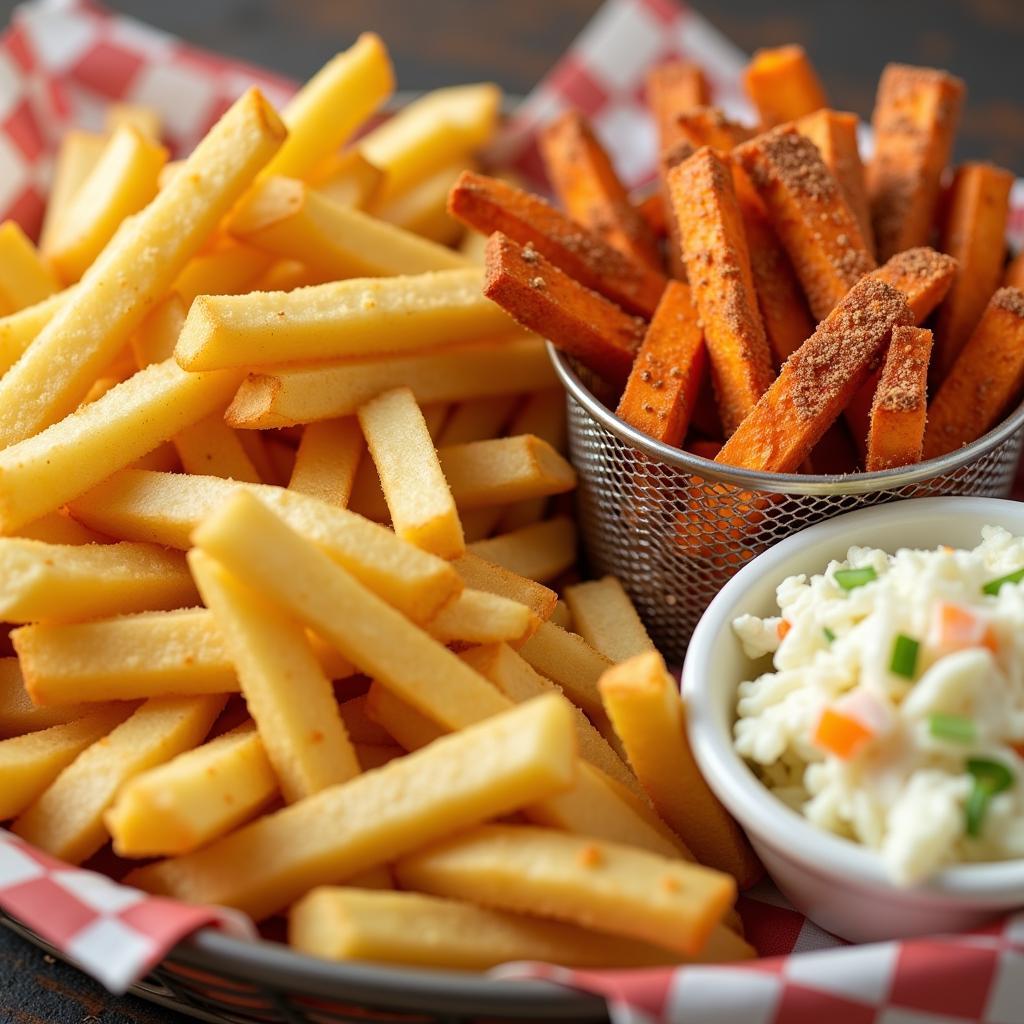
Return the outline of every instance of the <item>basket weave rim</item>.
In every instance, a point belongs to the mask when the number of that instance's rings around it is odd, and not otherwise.
[[[996,427],[972,443],[945,455],[910,466],[882,471],[853,473],[849,475],[777,474],[739,468],[719,463],[652,439],[627,423],[606,407],[581,380],[568,357],[548,341],[547,348],[558,377],[568,393],[598,422],[621,441],[661,462],[711,482],[735,485],[745,490],[782,494],[817,495],[854,495],[885,491],[931,480],[955,471],[989,453],[1024,428],[1024,401]]]

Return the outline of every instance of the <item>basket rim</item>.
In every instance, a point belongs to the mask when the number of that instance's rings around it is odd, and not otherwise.
[[[721,464],[651,438],[624,421],[600,401],[580,378],[567,355],[547,341],[547,349],[556,373],[567,392],[594,419],[621,441],[665,464],[712,482],[734,485],[748,491],[802,495],[855,495],[885,491],[931,480],[957,470],[992,451],[1024,428],[1024,400],[994,428],[977,440],[945,455],[910,466],[887,470],[840,475],[768,473]]]

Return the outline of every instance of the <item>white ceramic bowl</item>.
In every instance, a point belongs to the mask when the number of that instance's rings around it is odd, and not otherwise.
[[[1016,534],[1024,534],[1024,502],[965,496],[902,501],[852,512],[796,533],[753,560],[732,578],[704,613],[691,640],[683,670],[683,691],[687,702],[689,736],[699,766],[718,797],[742,825],[774,881],[793,905],[822,927],[849,941],[862,942],[966,930],[1024,903],[1024,860],[954,866],[915,888],[901,888],[889,882],[880,859],[873,851],[820,829],[772,796],[735,752],[731,740],[737,685],[751,674],[751,666],[730,626],[739,614],[769,615],[775,613],[775,588],[791,574],[820,572],[830,559],[842,559],[851,545],[868,545],[892,552],[901,547],[931,548],[943,544],[967,548],[978,544],[982,525],[1001,525]]]

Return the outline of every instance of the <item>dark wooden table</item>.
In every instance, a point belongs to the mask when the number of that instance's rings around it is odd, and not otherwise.
[[[437,0],[182,0],[114,0],[112,6],[207,47],[259,63],[303,80],[365,28],[373,28],[385,38],[396,61],[401,88],[412,90],[490,78],[512,92],[527,93],[600,5],[599,0]],[[1024,45],[1024,4],[1017,0],[798,0],[709,0],[694,5],[745,50],[797,40],[810,51],[834,106],[869,116],[878,72],[891,59],[947,67],[969,82],[969,99],[958,142],[958,158],[988,159],[1024,173],[1024,88],[1019,67]],[[184,1024],[184,1018],[133,999],[112,999],[92,982],[0,929],[0,1024]],[[0,23],[5,23],[14,3],[0,0]]]

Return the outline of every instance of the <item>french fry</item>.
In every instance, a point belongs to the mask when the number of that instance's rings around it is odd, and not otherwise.
[[[473,166],[473,161],[465,157],[461,157],[437,170],[404,192],[382,202],[371,199],[366,205],[367,211],[379,219],[442,245],[453,245],[463,235],[463,226],[447,212],[447,196],[464,169]]]
[[[752,279],[749,254],[729,166],[716,153],[706,146],[669,173],[668,183],[693,299],[702,320],[715,390],[726,433],[731,433],[751,410],[772,381],[772,365]]]
[[[259,169],[279,146],[284,128],[258,91],[252,90],[236,102],[193,152],[184,171],[123,230],[89,271],[81,286],[42,330],[29,349],[0,381],[0,448],[33,435],[73,411],[97,375],[124,346],[151,306],[161,297]]]
[[[1008,264],[1006,267],[1002,283],[1004,287],[1009,287],[1024,288],[1024,252],[1018,252]]]
[[[250,290],[268,292],[282,291],[286,292],[305,287],[326,283],[324,276],[309,270],[301,261],[276,258],[266,272],[258,277],[251,283]]]
[[[14,365],[35,339],[41,331],[78,290],[78,286],[72,286],[35,304],[0,318],[0,374],[4,373]]]
[[[427,626],[427,632],[444,644],[464,644],[518,643],[523,641],[536,630],[539,620],[527,606],[500,596],[467,588],[455,600],[444,607]]]
[[[539,136],[539,142],[548,178],[565,212],[575,221],[592,231],[617,250],[660,273],[663,266],[655,237],[630,201],[627,190],[619,178],[608,154],[596,137],[585,117],[577,111],[571,110],[545,125]]]
[[[78,545],[100,543],[106,543],[110,539],[85,527],[74,520],[62,509],[39,518],[18,531],[18,536],[22,538],[42,541],[53,544]]]
[[[357,149],[351,148],[343,151],[332,153],[306,178],[317,191],[339,205],[364,209],[383,183],[384,172],[371,164]]]
[[[1006,251],[1005,241],[1010,191],[1015,179],[1013,173],[989,164],[969,163],[958,168],[952,182],[939,248],[956,259],[959,271],[938,313],[935,325],[935,348],[933,358],[933,379],[938,382],[944,380],[1000,283]]]
[[[257,248],[245,245],[229,238],[221,238],[212,248],[193,257],[178,276],[172,287],[184,304],[186,311],[198,295],[232,295],[252,290],[257,279],[269,270],[274,261],[273,256]]]
[[[929,361],[932,349],[932,331],[919,327],[899,327],[894,329],[879,382],[874,395],[867,441],[866,469],[870,472],[914,464],[921,461],[927,414],[927,388]]]
[[[439,448],[437,454],[440,465],[460,511],[508,503],[519,500],[568,492],[576,486],[576,475],[571,465],[548,443],[532,435],[517,436],[476,441]]]
[[[405,106],[399,113],[363,137],[359,143],[359,152],[372,164],[385,173],[377,198],[382,201],[404,193],[442,167],[468,155],[488,141],[496,127],[501,101],[501,89],[488,82],[435,90]]]
[[[367,694],[367,713],[371,720],[377,723],[406,751],[413,752],[429,745],[446,734],[446,730],[379,682],[372,682]]]
[[[558,600],[556,593],[543,585],[478,556],[468,552],[463,556],[451,563],[467,587],[492,593],[526,605],[541,621],[549,618]]]
[[[515,327],[507,315],[481,294],[484,273],[478,267],[387,278],[345,280],[286,293],[255,293],[238,296],[204,296],[193,302],[174,354],[183,368],[193,371],[218,368],[347,358],[438,347],[510,333]]]
[[[534,335],[454,347],[441,351],[387,358],[380,357],[312,368],[278,369],[246,378],[226,414],[228,425],[249,429],[261,429],[307,423],[354,414],[360,406],[388,389],[410,387],[419,403],[460,401],[470,398],[527,392],[552,387],[557,381],[543,342]]]
[[[688,844],[700,863],[732,875],[742,889],[751,886],[763,872],[742,831],[707,786],[694,759],[686,735],[684,706],[675,680],[669,674],[660,655],[651,650],[621,662],[603,675],[598,686],[608,715],[627,752],[629,762],[660,815]]]
[[[288,130],[288,138],[263,171],[263,176],[282,175],[301,178],[306,176],[326,157],[342,146],[394,91],[394,74],[386,48],[375,33],[363,33],[349,49],[338,54],[324,65],[303,87],[283,109],[282,118]]]
[[[349,207],[340,206],[293,178],[273,177],[262,180],[234,211],[227,224],[232,236],[280,257],[300,260],[313,272],[331,280],[346,277],[367,277],[415,274],[467,266],[467,261],[454,251]]]
[[[115,852],[122,857],[174,856],[188,853],[230,832],[246,822],[270,803],[278,792],[278,781],[254,724],[248,723],[134,777],[119,790],[115,802],[105,814],[104,822],[112,838]]]
[[[123,220],[146,206],[157,193],[158,175],[167,158],[167,151],[150,137],[129,126],[122,126],[112,135],[89,174],[76,190],[48,244],[47,257],[65,283],[77,282],[110,240]]]
[[[684,955],[699,954],[735,898],[735,882],[720,872],[621,845],[522,826],[485,825],[402,858],[394,866],[401,887],[466,900],[499,909],[528,912],[648,942],[665,944]]]
[[[358,410],[358,416],[370,455],[377,469],[396,534],[416,546],[445,558],[456,558],[465,552],[465,543],[454,500],[423,417],[411,390],[404,388],[384,393]]]
[[[572,615],[565,601],[560,599],[557,603],[548,621],[550,621],[565,630],[573,631]]]
[[[345,782],[359,774],[361,770],[339,712],[330,681],[320,666],[303,628],[201,551],[191,551],[188,556],[191,571],[238,674],[241,689],[287,803],[298,801],[334,784]]]
[[[869,276],[858,282],[783,367],[779,377],[717,455],[716,462],[767,472],[795,472],[821,436],[862,385],[889,340],[894,327],[913,324],[913,314],[903,293]]]
[[[14,822],[11,830],[28,842],[71,864],[79,864],[97,852],[109,837],[102,817],[114,800],[120,787],[136,775],[166,761],[201,742],[223,706],[225,697],[206,696],[148,700],[103,738],[86,749],[32,802]]]
[[[488,241],[485,257],[484,295],[503,309],[524,327],[550,337],[562,349],[614,384],[623,382],[627,377],[643,336],[644,322],[581,284],[549,262],[530,244],[522,246],[497,231]]]
[[[359,745],[374,745],[378,746],[393,745],[396,741],[384,728],[372,719],[368,713],[368,696],[364,694],[345,701],[339,705],[339,710],[349,736],[353,743]]]
[[[39,796],[78,755],[113,729],[131,713],[131,706],[107,708],[66,724],[60,724],[15,738],[0,741],[0,821],[16,817],[34,802]]]
[[[707,351],[689,286],[681,281],[671,281],[666,288],[658,308],[638,351],[616,411],[619,417],[651,438],[673,446],[681,444],[688,428],[695,400],[702,386],[707,368]]]
[[[195,902],[231,905],[259,919],[285,908],[315,886],[350,877],[456,831],[511,812],[572,785],[577,770],[570,715],[554,695],[540,699],[432,743],[429,747],[260,819],[191,854],[134,871],[125,880],[146,890]],[[257,859],[249,854],[254,845],[267,853]]]
[[[18,623],[38,621],[65,622],[138,611],[173,609],[194,603],[196,594],[179,553],[161,550],[149,544],[61,545],[9,537],[0,539],[0,621]]]
[[[575,563],[577,546],[576,529],[571,519],[561,516],[485,540],[473,542],[467,550],[483,559],[495,563],[521,576],[542,583],[555,579]]]
[[[382,767],[394,760],[402,758],[406,753],[400,746],[391,743],[382,745],[366,744],[356,744],[355,748],[358,761],[363,771],[369,771]],[[393,888],[391,884],[387,885],[367,884],[361,877],[352,881],[354,885],[367,888]],[[368,880],[375,883],[383,879],[374,872]],[[386,873],[386,867],[382,870]]]
[[[309,893],[291,909],[289,917],[289,945],[301,952],[332,960],[354,960],[481,971],[508,962],[534,960],[575,967],[623,967],[660,966],[678,963],[681,957],[656,946],[631,939],[619,939],[570,925],[410,892],[371,892],[353,888],[319,888]],[[423,923],[423,927],[409,929],[410,919]]]
[[[343,508],[347,506],[358,467],[363,456],[364,446],[362,434],[357,421],[349,417],[311,424],[305,428],[296,453],[296,462],[288,484],[289,489],[320,499],[328,504]]]
[[[104,523],[104,533],[121,538],[143,539],[183,551],[191,547],[191,532],[238,490],[244,489],[255,495],[307,539],[321,546],[328,554],[374,592],[415,621],[427,621],[461,590],[460,577],[451,565],[398,539],[391,531],[350,512],[281,488],[264,485],[245,485],[210,477],[196,477],[128,470],[117,474],[75,502],[72,514],[86,525]]]
[[[193,534],[193,542],[249,586],[261,590],[338,649],[357,668],[396,691],[403,698],[440,723],[456,730],[507,708],[507,701],[439,642],[428,636],[308,541],[301,537],[251,494],[240,490],[208,517]]]
[[[105,116],[105,127],[107,131],[113,133],[123,126],[128,126],[133,128],[141,134],[153,140],[160,140],[162,128],[160,113],[154,108],[149,106],[126,103],[113,103],[107,108]]]
[[[210,475],[250,483],[261,483],[261,477],[236,433],[224,424],[222,414],[218,411],[179,431],[174,435],[173,442],[184,471],[190,474]]]
[[[41,259],[32,243],[15,221],[6,221],[0,225],[0,315],[6,315],[37,304],[54,294],[58,289],[58,282],[48,265]]]
[[[449,212],[471,227],[488,235],[497,231],[524,248],[530,247],[557,269],[631,313],[651,317],[667,282],[663,275],[625,256],[593,233],[581,227],[540,198],[523,191],[506,182],[466,171],[449,195]]]
[[[994,426],[1024,383],[1024,292],[1014,288],[1002,288],[996,292],[929,407],[924,442],[924,459],[931,459],[952,451],[977,439]]]
[[[613,662],[620,662],[655,649],[629,597],[619,580],[613,576],[606,576],[601,579],[575,584],[565,589],[565,600],[570,611],[575,630],[588,644]]]
[[[826,109],[821,109],[799,118],[796,122],[796,129],[816,145],[824,162],[834,176],[841,194],[857,220],[865,246],[870,254],[874,257],[874,238],[864,170],[859,151],[857,133],[859,120],[855,114]]]
[[[437,448],[441,448],[497,438],[502,435],[502,429],[520,405],[520,396],[500,396],[496,398],[471,399],[457,404],[448,416],[436,438]],[[530,433],[529,431],[509,430],[510,434]]]
[[[899,64],[888,64],[879,81],[872,123],[874,154],[868,165],[866,178],[878,258],[884,260],[909,248],[926,245],[930,238],[940,194],[941,176],[949,160],[966,89],[961,80],[945,72]]]
[[[743,81],[747,93],[757,109],[762,125],[767,128],[802,117],[826,106],[826,97],[819,78],[803,48],[795,44],[771,49],[764,49],[756,52],[744,72]]]
[[[65,135],[61,141],[54,167],[52,180],[40,237],[40,250],[47,255],[54,234],[61,222],[71,200],[81,184],[88,176],[107,144],[107,135],[79,130],[72,130]]]
[[[824,319],[858,279],[876,268],[856,219],[815,145],[792,125],[785,125],[764,134],[737,148],[736,156],[748,174],[767,210],[769,219],[803,286],[812,313],[819,321]]]
[[[88,489],[210,413],[225,406],[237,386],[238,376],[232,371],[189,375],[170,360],[148,367],[94,401],[36,434],[0,451],[0,530],[7,533],[85,493]]]
[[[181,298],[176,292],[172,292],[154,306],[130,340],[130,347],[139,369],[144,369],[151,364],[163,362],[173,357],[174,348],[187,314],[187,308]]]
[[[692,108],[706,105],[710,99],[710,91],[700,66],[681,60],[674,60],[657,65],[648,72],[645,85],[646,101],[655,121],[659,143],[659,148],[662,153],[686,139],[679,125],[679,116]]]

